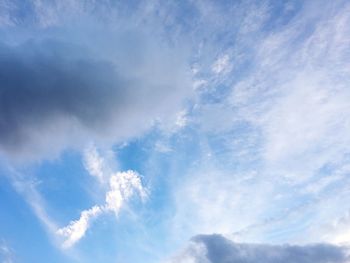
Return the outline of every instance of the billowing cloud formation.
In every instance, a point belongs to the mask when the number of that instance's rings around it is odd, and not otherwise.
[[[318,244],[301,246],[289,245],[275,245],[253,244],[245,244],[235,243],[223,237],[224,236],[213,234],[215,235],[201,235],[197,236],[192,239],[192,244],[186,249],[184,253],[175,258],[173,262],[190,263],[276,263],[342,263],[349,262],[350,258],[348,254],[347,248],[326,244]]]
[[[83,145],[88,141],[104,141],[116,142],[134,135],[139,134],[152,124],[155,120],[176,112],[187,92],[185,70],[161,50],[156,52],[154,48],[146,44],[142,47],[134,42],[139,41],[132,38],[124,37],[114,53],[98,51],[99,47],[90,48],[85,44],[74,44],[53,38],[49,40],[30,40],[15,44],[0,43],[0,150],[6,154],[23,155],[39,155],[47,153],[55,153],[67,147],[77,147]],[[132,62],[127,62],[120,56],[114,56],[124,52],[132,52]]]

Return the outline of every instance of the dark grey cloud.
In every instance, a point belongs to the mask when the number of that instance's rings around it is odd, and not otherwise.
[[[169,57],[164,57],[155,50],[143,52],[140,44],[130,43],[131,47],[124,48],[128,52],[132,52],[133,64],[112,56],[108,60],[108,54],[103,56],[99,55],[83,45],[77,45],[52,39],[44,41],[27,41],[18,45],[0,44],[0,151],[6,154],[19,155],[40,155],[49,152],[56,152],[66,147],[77,146],[86,142],[98,140],[115,142],[139,134],[150,126],[153,120],[163,117],[179,109],[182,100],[187,93],[184,74],[180,73],[179,65],[170,66]]]
[[[200,235],[193,238],[190,247],[186,249],[184,253],[177,257],[174,262],[212,263],[342,263],[349,262],[350,259],[347,248],[328,244],[315,244],[302,246],[292,245],[276,245],[254,244],[247,244],[235,243],[227,239],[220,235],[215,234],[213,235]]]

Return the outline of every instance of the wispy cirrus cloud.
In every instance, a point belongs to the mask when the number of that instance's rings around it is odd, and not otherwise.
[[[92,146],[90,146],[85,150],[84,155],[84,166],[90,175],[96,177],[100,183],[103,183],[105,179],[105,175],[110,173],[110,171],[106,171],[106,169],[109,169],[108,165],[107,165],[105,160],[101,157],[97,151],[96,147]]]
[[[240,242],[315,242],[320,241],[335,242],[328,229],[349,210],[347,205],[340,205],[342,199],[347,200],[349,141],[350,94],[348,90],[349,83],[349,5],[344,0],[336,3],[325,3],[330,13],[315,7],[314,3],[282,5],[278,7],[278,14],[286,13],[285,18],[276,18],[276,6],[268,2],[255,8],[260,18],[259,23],[240,31],[240,26],[231,32],[242,32],[231,37],[236,40],[234,45],[224,43],[224,37],[217,49],[218,53],[203,61],[198,59],[195,64],[195,78],[203,84],[197,91],[198,100],[189,117],[197,131],[193,138],[199,142],[200,154],[191,168],[186,170],[186,175],[173,192],[177,211],[174,220],[174,233],[181,230],[184,236],[189,233],[225,233]],[[228,54],[227,67],[235,69],[227,75],[209,74],[222,54]],[[338,232],[347,228],[338,224]],[[349,238],[346,233],[341,240]]]

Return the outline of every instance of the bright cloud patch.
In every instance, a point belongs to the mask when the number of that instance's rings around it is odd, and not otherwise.
[[[139,194],[142,198],[146,198],[146,193],[141,184],[141,181],[138,173],[130,170],[125,172],[120,172],[113,174],[110,178],[109,190],[106,194],[106,203],[103,205],[96,205],[88,210],[84,210],[78,220],[71,221],[68,226],[62,228],[57,230],[57,234],[66,238],[63,244],[63,247],[68,248],[73,245],[83,237],[88,229],[93,219],[94,219],[103,213],[110,212],[114,212],[116,216],[117,216],[124,203],[128,201],[135,193],[135,192]]]
[[[90,175],[94,176],[101,182],[103,182],[104,178],[104,174],[106,173],[105,168],[106,170],[104,158],[100,157],[95,147],[90,147],[85,151],[84,158],[84,164],[85,168],[89,173]]]
[[[100,207],[96,206],[95,206],[91,208],[91,209],[83,211],[79,219],[74,221],[71,221],[68,226],[62,228],[57,231],[57,234],[63,236],[67,238],[68,239],[64,241],[63,246],[66,248],[71,246],[82,238],[90,225],[92,220],[98,216],[102,211]]]
[[[217,74],[228,72],[231,66],[229,60],[229,55],[226,54],[218,58],[212,66],[212,71]]]
[[[142,199],[146,197],[146,193],[142,186],[139,174],[136,172],[129,170],[129,171],[117,173],[111,176],[110,181],[110,190],[106,194],[106,204],[105,206],[107,210],[112,210],[117,216],[120,209],[125,201],[129,199],[136,191]]]
[[[86,150],[85,163],[85,167],[90,174],[90,175],[99,178],[98,182],[104,185],[102,179],[105,178],[109,178],[109,182],[105,196],[105,204],[96,205],[89,209],[82,211],[79,219],[71,221],[67,226],[57,230],[56,233],[66,239],[63,243],[63,248],[68,248],[72,246],[83,237],[94,219],[104,213],[111,212],[118,216],[121,208],[134,194],[138,194],[143,201],[147,196],[146,191],[142,185],[140,176],[137,172],[130,170],[123,172],[118,172],[110,174],[106,172],[112,169],[107,165],[107,161],[100,155],[95,147],[91,147]]]

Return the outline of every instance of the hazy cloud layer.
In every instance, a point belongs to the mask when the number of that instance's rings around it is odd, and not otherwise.
[[[175,258],[173,262],[180,262],[184,263],[188,262],[197,263],[283,263],[342,263],[349,262],[350,258],[348,254],[347,248],[326,244],[318,244],[301,246],[289,245],[281,245],[245,244],[235,243],[223,237],[222,235],[200,235],[193,238],[192,243],[181,255]]]

